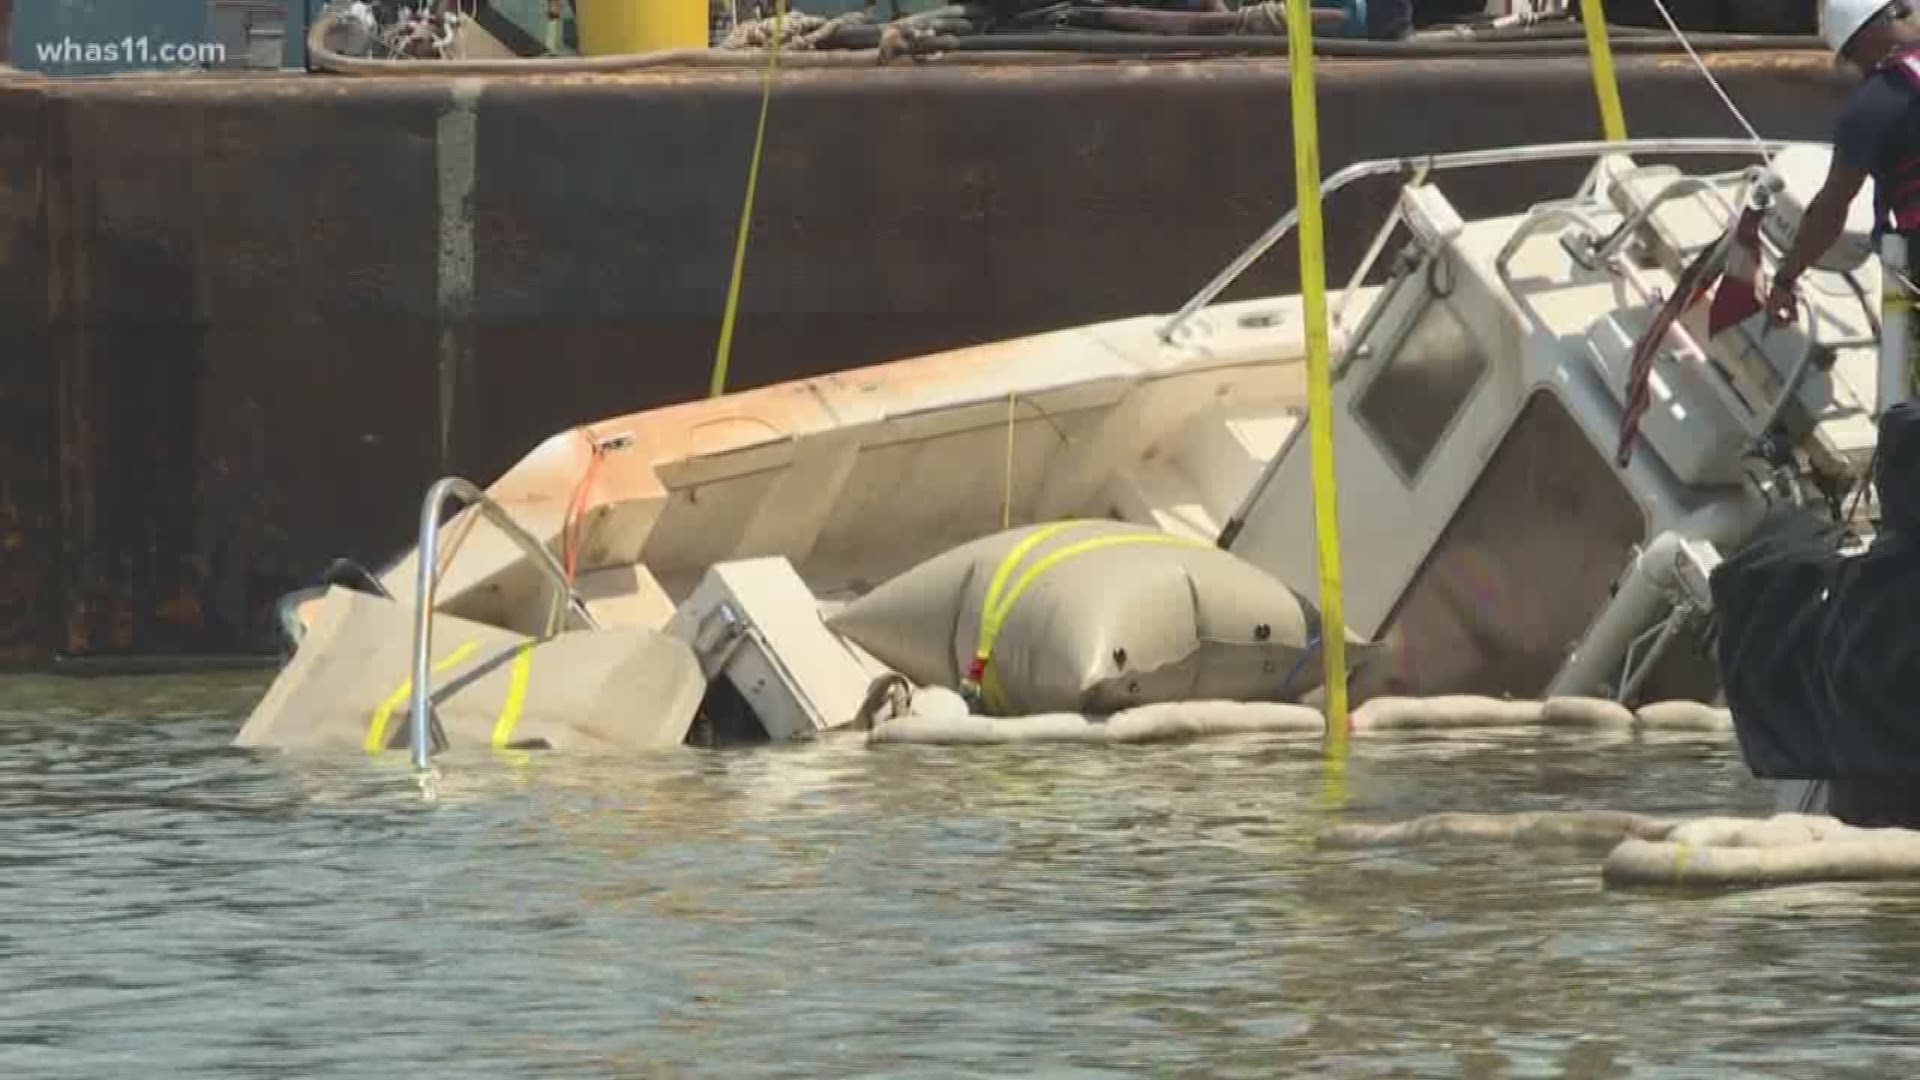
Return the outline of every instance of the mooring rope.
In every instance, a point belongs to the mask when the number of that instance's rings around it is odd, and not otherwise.
[[[741,217],[738,229],[732,270],[726,298],[716,355],[710,382],[710,397],[718,397],[724,393],[730,359],[730,352],[737,316],[738,302],[764,144],[774,80],[782,47],[782,38],[787,8],[786,0],[777,0],[772,41],[769,50],[757,127],[749,167]]]
[[[1664,0],[1653,0],[1654,5],[1682,48],[1714,92],[1728,109],[1736,121],[1754,142],[1762,158],[1771,166],[1772,157],[1760,135],[1711,72],[1671,14]]]

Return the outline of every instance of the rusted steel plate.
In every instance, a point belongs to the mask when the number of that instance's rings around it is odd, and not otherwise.
[[[759,96],[755,72],[701,72],[497,79],[182,78],[0,83],[0,167],[0,299],[10,360],[0,372],[0,546],[0,662],[31,662],[52,655],[254,650],[269,646],[271,601],[340,555],[378,563],[409,543],[419,496],[436,475],[457,471],[484,483],[546,435],[584,420],[694,397],[706,386]],[[1292,181],[1283,62],[1228,61],[791,72],[775,98],[733,362],[734,386],[746,386],[1091,320],[1172,308],[1289,203]],[[1321,62],[1324,168],[1362,158],[1599,135],[1588,70],[1581,60]],[[1729,92],[1769,136],[1825,137],[1845,85],[1817,55],[1710,57]],[[1620,62],[1629,124],[1635,135],[1738,135],[1738,128],[1687,62],[1631,56]],[[1447,189],[1470,212],[1561,194],[1577,169],[1450,178]],[[1335,259],[1357,257],[1386,192],[1375,188],[1329,206]],[[1259,266],[1233,295],[1292,290],[1296,266],[1289,248]]]
[[[49,102],[25,95],[0,97],[0,186],[0,327],[0,664],[27,662],[45,656],[55,635],[57,614],[57,496],[52,463],[52,380],[55,367],[50,356],[47,317],[54,286],[47,273],[48,172],[52,150],[47,144]]]

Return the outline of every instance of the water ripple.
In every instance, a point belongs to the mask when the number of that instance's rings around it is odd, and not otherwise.
[[[1318,852],[1311,836],[1330,816],[1374,821],[1440,810],[1607,808],[1762,811],[1767,800],[1730,748],[1691,741],[1503,737],[1356,745],[1342,810],[1323,808],[1321,767],[1311,747],[1251,739],[1161,748],[804,748],[732,753],[674,752],[636,763],[450,758],[440,802],[420,802],[400,764],[247,755],[225,747],[260,683],[232,678],[119,682],[12,681],[0,687],[0,1074],[28,1077],[748,1076],[1264,1076],[1526,1077],[1912,1075],[1920,1057],[1920,996],[1912,989],[1920,890],[1902,886],[1814,886],[1691,900],[1602,890],[1595,853],[1482,846]]]

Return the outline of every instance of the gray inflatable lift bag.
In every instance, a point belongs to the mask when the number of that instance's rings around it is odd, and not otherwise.
[[[1055,712],[1107,714],[1147,704],[1185,700],[1292,701],[1320,686],[1324,662],[1318,650],[1319,616],[1312,604],[1260,569],[1215,545],[1145,527],[1106,520],[1077,520],[1018,528],[961,545],[908,570],[833,614],[829,626],[917,684],[960,688],[984,650],[985,711],[1000,716]],[[1349,637],[1348,666],[1355,666],[1371,648]]]

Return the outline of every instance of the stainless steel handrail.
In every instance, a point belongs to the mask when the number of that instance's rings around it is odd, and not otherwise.
[[[1332,308],[1330,321],[1334,326],[1344,325],[1344,318],[1348,306],[1367,275],[1385,250],[1387,244],[1401,222],[1403,209],[1396,200],[1396,205],[1389,213],[1381,228],[1376,231],[1367,251],[1342,289],[1339,302]]]
[[[1718,138],[1681,138],[1613,141],[1593,140],[1364,161],[1345,167],[1323,181],[1320,192],[1323,198],[1363,179],[1413,172],[1423,176],[1435,170],[1445,171],[1510,164],[1536,163],[1630,153],[1693,155],[1774,153],[1807,140],[1768,140],[1757,143],[1750,139]],[[1197,312],[1207,306],[1297,225],[1298,209],[1289,209],[1170,317],[1158,333],[1164,343],[1171,344],[1177,331]]]
[[[1597,236],[1598,225],[1581,210],[1566,205],[1555,205],[1538,209],[1518,226],[1497,254],[1494,261],[1496,273],[1504,280],[1510,279],[1509,263],[1520,247],[1528,240],[1549,228],[1573,226],[1581,230],[1583,235],[1590,239]]]
[[[1723,177],[1682,177],[1671,182],[1619,224],[1594,250],[1595,262],[1602,262],[1612,257],[1622,249],[1634,233],[1652,219],[1653,213],[1667,203],[1679,198],[1700,194],[1711,195],[1726,213],[1729,225],[1737,219],[1740,212],[1719,188],[1726,182],[1737,180],[1749,185],[1765,183],[1770,189],[1777,190],[1778,176],[1769,179],[1761,170],[1749,169],[1733,176]]]
[[[514,542],[551,581],[556,590],[590,628],[598,625],[572,587],[563,568],[549,549],[524,529],[480,488],[461,477],[445,477],[429,488],[421,510],[419,538],[416,549],[417,573],[413,634],[412,697],[410,707],[411,757],[416,772],[428,770],[430,757],[429,729],[431,617],[439,576],[436,571],[441,510],[448,498],[458,496]]]

